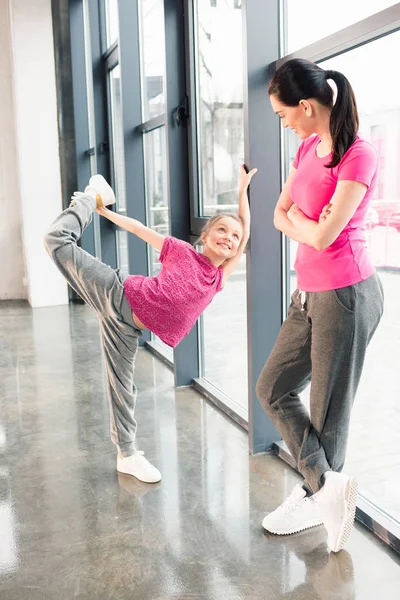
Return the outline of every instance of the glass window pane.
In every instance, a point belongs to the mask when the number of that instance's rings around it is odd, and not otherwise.
[[[120,229],[117,232],[117,246],[118,262],[118,266],[125,274],[129,273],[129,264],[128,241],[128,231]]]
[[[106,0],[106,19],[107,41],[107,46],[110,46],[118,39],[119,35],[118,9],[118,0]]]
[[[165,112],[166,108],[165,91],[165,42],[164,19],[164,9],[163,0],[140,0],[140,16],[142,85],[142,120],[146,121]]]
[[[147,208],[147,225],[158,232],[163,235],[169,235],[170,227],[168,193],[167,158],[166,135],[166,131],[165,127],[161,127],[144,135],[145,169],[146,200]],[[150,275],[157,275],[162,265],[158,262],[159,252],[149,245],[151,255],[150,266]]]
[[[392,0],[337,0],[334,4],[329,0],[309,0],[305,3],[295,0],[282,0],[286,5],[286,37],[287,47],[284,53],[290,53],[295,51],[340,30],[391,6],[397,3]]]
[[[196,6],[197,16],[197,46],[196,50],[197,64],[197,127],[199,163],[200,201],[199,216],[211,216],[219,212],[235,210],[237,203],[237,192],[238,170],[244,159],[243,87],[242,67],[243,63],[241,3],[232,1],[214,2],[207,0],[197,0]]]
[[[126,195],[125,172],[123,127],[122,112],[121,83],[121,75],[120,66],[118,65],[110,71],[111,118],[111,154],[112,164],[113,186],[116,192],[117,204],[117,211],[126,211]]]
[[[400,490],[399,476],[400,454],[398,442],[400,430],[400,408],[398,400],[400,393],[400,379],[398,373],[398,358],[400,354],[400,323],[398,309],[398,301],[400,290],[400,169],[400,80],[392,75],[392,64],[388,57],[397,56],[400,45],[400,34],[398,32],[320,64],[323,68],[341,71],[346,75],[354,88],[360,115],[360,134],[375,145],[380,156],[380,169],[374,197],[371,201],[366,223],[367,239],[372,257],[384,287],[385,299],[385,311],[381,322],[370,344],[352,415],[350,436],[345,471],[358,477],[362,492],[393,517],[400,521],[400,506],[398,501]],[[379,81],[385,81],[385,92],[371,81],[370,73],[379,73]],[[290,264],[293,265],[296,242],[290,242]],[[292,292],[296,285],[293,270],[291,276]],[[307,402],[308,394],[306,390],[303,398]]]
[[[203,366],[202,376],[247,412],[248,406],[247,342],[247,314],[246,291],[246,258],[243,254],[239,266],[223,290],[217,294],[203,314],[202,322]]]
[[[147,210],[147,225],[156,231],[163,235],[169,235],[170,231],[168,184],[166,129],[165,127],[161,127],[144,135],[145,171],[146,200]],[[149,274],[154,277],[159,273],[161,266],[159,259],[159,251],[148,244],[149,270]],[[163,348],[172,361],[173,356],[172,349],[166,345],[156,336],[152,333],[152,339],[156,340]]]

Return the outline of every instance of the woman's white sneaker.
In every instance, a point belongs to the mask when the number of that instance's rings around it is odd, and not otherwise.
[[[274,511],[266,516],[262,523],[263,528],[272,533],[279,535],[287,535],[296,533],[323,524],[322,520],[319,516],[312,498],[306,496],[306,491],[299,483],[294,489],[290,496]]]
[[[161,481],[161,474],[158,469],[151,464],[144,456],[143,451],[137,451],[129,457],[123,458],[118,453],[117,464],[117,471],[126,474],[133,476],[146,483],[155,483]]]
[[[325,473],[325,484],[313,497],[322,519],[328,534],[328,548],[333,552],[339,552],[344,546],[351,534],[353,527],[355,517],[357,498],[357,481],[353,478],[341,473],[330,471]]]

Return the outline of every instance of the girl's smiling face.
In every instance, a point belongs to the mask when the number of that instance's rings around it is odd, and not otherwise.
[[[203,233],[201,238],[204,245],[204,254],[207,255],[213,254],[217,257],[225,259],[228,259],[236,255],[242,238],[243,233],[240,224],[237,220],[230,217],[223,217],[217,221],[216,221],[207,233]]]

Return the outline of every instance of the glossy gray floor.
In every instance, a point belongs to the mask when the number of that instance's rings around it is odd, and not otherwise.
[[[25,303],[0,303],[0,600],[167,600],[271,600],[286,599],[309,600],[398,599],[400,586],[400,558],[358,525],[345,551],[335,555],[327,553],[323,527],[290,537],[265,536],[260,525],[263,516],[282,501],[299,478],[277,457],[264,455],[248,457],[246,434],[191,389],[174,390],[171,372],[145,350],[139,352],[135,374],[140,392],[137,411],[139,445],[163,473],[163,483],[151,486],[127,476],[118,476],[115,469],[115,452],[108,435],[108,407],[105,393],[97,322],[90,310],[83,306],[31,310]]]

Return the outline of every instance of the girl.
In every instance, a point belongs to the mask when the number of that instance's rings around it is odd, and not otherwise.
[[[202,254],[197,253],[190,244],[169,236],[165,237],[134,219],[113,212],[105,208],[116,202],[113,191],[101,175],[93,175],[84,193],[75,192],[70,206],[55,221],[44,240],[47,251],[72,288],[94,309],[99,317],[103,352],[107,375],[107,387],[110,403],[111,425],[111,439],[118,449],[117,470],[149,483],[160,481],[162,475],[135,447],[136,424],[134,413],[137,393],[133,380],[134,361],[142,329],[148,328],[174,348],[190,330],[201,313],[222,288],[237,265],[244,250],[249,236],[250,218],[247,189],[256,169],[248,173],[243,166],[240,171],[238,216],[221,214],[210,219],[204,228],[201,237],[204,249]],[[123,276],[118,269],[114,270],[78,247],[77,243],[90,221],[95,210],[119,226],[136,235],[160,251],[161,271],[157,277],[146,277],[138,275]]]
[[[288,447],[304,480],[278,509],[265,517],[262,527],[276,534],[290,534],[324,523],[328,533],[328,545],[335,553],[342,548],[350,534],[355,515],[357,485],[355,479],[341,473],[345,459],[351,409],[361,375],[367,346],[380,320],[383,310],[383,290],[367,251],[365,235],[365,215],[377,180],[378,160],[376,150],[358,135],[358,114],[353,90],[344,75],[336,71],[327,71],[306,60],[292,59],[277,70],[269,86],[270,101],[284,128],[291,127],[302,141],[275,209],[274,222],[277,229],[299,243],[295,265],[298,288],[292,297],[287,319],[283,324],[275,346],[260,375],[257,385],[257,395]],[[311,380],[310,415],[298,396]],[[337,88],[336,102],[328,80],[333,80]]]

